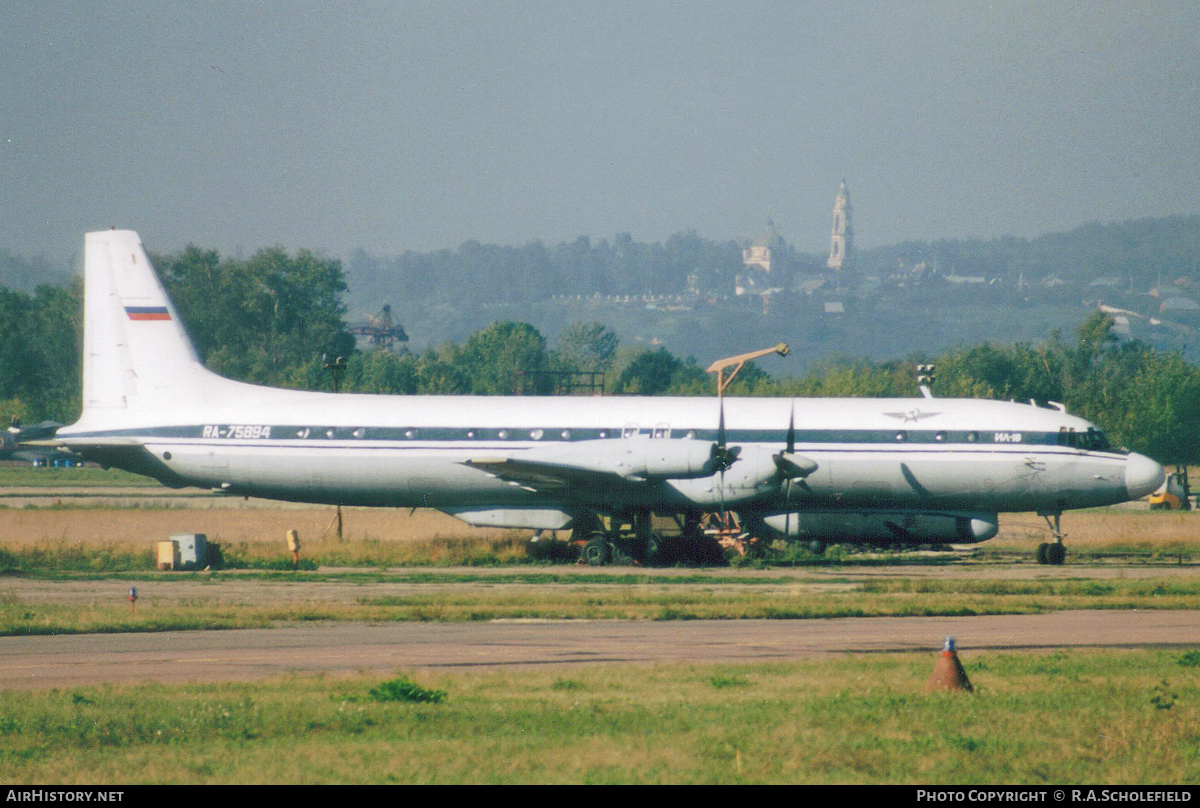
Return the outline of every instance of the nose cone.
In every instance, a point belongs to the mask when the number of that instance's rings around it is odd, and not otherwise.
[[[1165,479],[1165,471],[1160,464],[1145,456],[1131,452],[1126,461],[1126,488],[1130,499],[1138,499],[1152,493],[1162,485]]]

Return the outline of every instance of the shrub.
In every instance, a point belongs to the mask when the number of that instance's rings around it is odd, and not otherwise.
[[[445,700],[447,694],[443,691],[426,689],[404,677],[389,680],[370,690],[369,694],[372,699],[383,702],[400,701],[415,703],[439,703]]]

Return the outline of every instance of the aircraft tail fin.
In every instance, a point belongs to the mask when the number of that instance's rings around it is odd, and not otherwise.
[[[206,381],[215,378],[201,363],[179,317],[156,274],[136,232],[116,229],[85,234],[85,309],[83,375],[83,409],[85,414],[177,404],[202,398]]]

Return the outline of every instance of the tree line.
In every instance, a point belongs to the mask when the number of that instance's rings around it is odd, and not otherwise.
[[[619,395],[713,395],[714,381],[693,359],[678,357],[662,347],[654,350],[620,345],[617,335],[601,323],[581,322],[570,325],[553,345],[530,323],[499,321],[466,337],[417,352],[357,350],[344,318],[345,272],[340,262],[303,250],[291,254],[281,248],[263,249],[246,260],[223,258],[215,251],[192,246],[177,254],[153,258],[203,362],[217,373],[252,383],[312,390],[332,390],[332,379],[325,365],[331,357],[347,359],[340,390],[363,393],[484,395],[513,393],[520,372],[542,379],[581,371],[605,373],[605,393]],[[1099,423],[1113,441],[1166,462],[1200,463],[1200,369],[1175,354],[1114,338],[1109,316],[1096,312],[1068,339],[1057,333],[1039,344],[983,345],[892,361],[833,360],[796,378],[775,378],[749,365],[729,388],[728,395],[904,397],[918,395],[913,364],[929,362],[937,365],[936,394],[943,397],[976,397],[1063,402],[1071,412]],[[32,294],[0,287],[0,417],[71,422],[79,414],[82,289],[77,282],[69,287],[40,286]],[[521,386],[527,394],[548,393],[549,383]]]

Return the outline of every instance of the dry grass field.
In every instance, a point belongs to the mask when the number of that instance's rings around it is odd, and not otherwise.
[[[1068,551],[1140,549],[1153,552],[1195,552],[1200,550],[1200,513],[1138,510],[1117,508],[1065,513],[1061,522]],[[1035,514],[1002,514],[1000,518],[1001,530],[997,537],[979,546],[998,551],[1031,551],[1039,542],[1051,540],[1044,520]]]
[[[74,508],[0,509],[0,544],[13,547],[46,542],[65,542],[91,544],[131,543],[149,546],[173,533],[203,533],[214,542],[274,542],[284,547],[286,531],[297,529],[302,543],[336,537],[335,508],[327,506],[307,507],[212,508],[208,507],[166,508]],[[343,508],[343,534],[346,541],[370,539],[393,542],[449,538],[499,539],[508,536],[510,531],[473,528],[439,511],[423,509]]]
[[[103,471],[97,468],[37,470],[5,464],[0,469],[0,549],[46,544],[111,545],[143,549],[173,533],[205,533],[213,543],[283,545],[287,530],[298,530],[304,545],[336,539],[335,508],[210,496],[191,488],[175,493],[143,478],[114,470]],[[1129,507],[1066,513],[1061,521],[1069,551],[1098,553],[1129,551],[1189,554],[1200,549],[1200,512],[1148,512],[1136,502]],[[530,531],[479,530],[433,509],[343,508],[343,535],[346,543],[369,541],[387,543],[424,542],[449,539],[465,541],[516,542],[528,536]],[[999,536],[977,547],[991,553],[1032,553],[1037,544],[1050,538],[1045,522],[1035,514],[1003,514]],[[114,499],[109,495],[139,483],[144,497]],[[44,495],[29,500],[17,492],[40,492]],[[1200,468],[1193,468],[1191,476],[1200,485]]]
[[[188,507],[88,508],[81,501],[61,508],[0,508],[0,545],[12,548],[50,542],[93,544],[126,544],[147,547],[173,533],[204,533],[214,542],[283,544],[286,531],[296,529],[303,544],[336,538],[335,509],[328,506],[299,507],[291,505],[272,506],[259,502],[244,508],[210,507],[200,502]],[[1200,549],[1200,513],[1110,509],[1067,513],[1061,521],[1069,550],[1094,550],[1139,548],[1149,551],[1176,552]],[[473,528],[441,512],[428,509],[343,508],[344,541],[412,542],[436,539],[501,540],[528,536],[529,532]],[[1045,522],[1035,514],[1002,514],[999,536],[977,547],[998,551],[1028,552],[1049,537]]]

